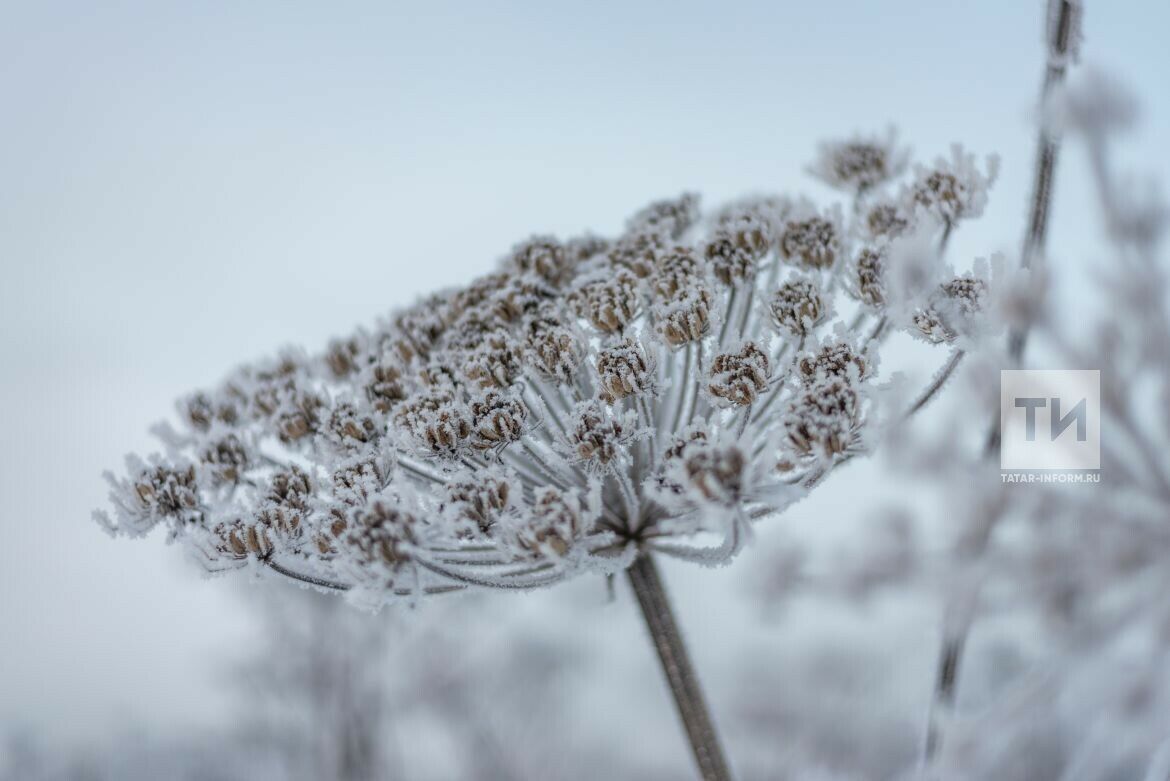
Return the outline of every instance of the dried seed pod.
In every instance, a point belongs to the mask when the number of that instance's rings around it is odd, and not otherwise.
[[[503,513],[509,507],[509,499],[512,494],[511,481],[500,475],[489,474],[487,475],[449,483],[446,487],[446,499],[440,507],[440,512],[448,512],[468,524],[469,533],[491,536]]]
[[[658,234],[650,233],[638,233],[625,236],[617,240],[608,250],[607,257],[612,265],[631,274],[636,278],[644,279],[652,275],[656,267],[658,254],[666,249],[666,239]]]
[[[239,419],[239,409],[229,400],[220,398],[214,401],[205,394],[200,392],[188,397],[180,406],[188,423],[194,428],[200,431],[209,431],[212,421],[218,421],[230,426],[236,424]]]
[[[621,451],[621,444],[624,432],[621,423],[615,419],[597,402],[585,402],[578,410],[574,426],[569,433],[569,442],[576,456],[582,461],[587,462],[596,467],[606,467],[617,458]]]
[[[443,298],[432,296],[407,310],[396,317],[394,321],[394,329],[391,339],[402,360],[408,362],[416,358],[426,358],[442,337],[447,327],[447,322],[444,317],[446,310],[446,302]]]
[[[932,343],[947,343],[955,341],[962,332],[968,328],[976,316],[985,309],[987,293],[987,282],[981,278],[968,275],[955,278],[941,285],[931,304],[913,315],[913,323],[919,334]]]
[[[242,560],[251,555],[263,560],[268,558],[274,552],[274,547],[267,534],[267,530],[254,524],[248,524],[237,518],[232,521],[218,523],[212,528],[211,533],[217,552],[231,559]]]
[[[732,285],[753,278],[756,272],[758,259],[763,254],[754,246],[745,247],[736,239],[736,235],[728,231],[718,233],[704,245],[704,256],[710,264],[715,278],[726,285]]]
[[[595,328],[603,333],[616,333],[622,331],[636,315],[641,304],[637,280],[631,273],[621,270],[606,278],[593,279],[578,287],[573,293],[570,299],[578,315],[586,319]]]
[[[516,538],[520,547],[535,554],[561,556],[565,555],[573,543],[583,532],[580,503],[577,499],[558,489],[546,487],[537,491],[526,523],[517,530]]]
[[[697,221],[699,212],[699,197],[692,193],[685,193],[676,198],[656,201],[641,209],[627,221],[627,233],[651,233],[675,240],[679,238],[687,229]]]
[[[212,443],[203,451],[201,460],[208,468],[215,482],[233,484],[239,482],[249,465],[249,458],[248,451],[238,436],[234,434],[229,434]]]
[[[851,193],[863,193],[896,177],[905,169],[907,154],[896,146],[896,137],[892,131],[881,137],[858,137],[844,141],[821,144],[817,162],[810,171],[831,186]]]
[[[718,445],[710,443],[687,450],[683,466],[689,485],[705,501],[729,507],[737,505],[742,501],[745,485],[747,458],[744,452],[736,445]]]
[[[491,390],[470,403],[475,436],[472,443],[475,448],[483,450],[507,444],[518,440],[523,434],[528,413],[528,409],[521,400],[513,395]]]
[[[879,202],[872,206],[866,213],[864,224],[869,236],[874,239],[893,239],[903,234],[910,227],[911,218],[897,203]]]
[[[631,396],[652,395],[656,390],[656,366],[652,358],[638,341],[629,338],[621,342],[598,351],[597,370],[601,387],[608,400],[616,400]]]
[[[852,284],[849,289],[857,299],[870,307],[879,308],[885,305],[886,300],[885,285],[885,252],[879,249],[864,248],[859,253],[854,263]]]
[[[709,333],[712,298],[710,290],[705,286],[696,282],[692,287],[682,292],[678,298],[669,304],[657,306],[654,311],[656,329],[666,343],[674,349],[688,343],[700,340]]]
[[[486,337],[478,347],[468,353],[463,362],[463,371],[468,380],[482,388],[509,388],[523,372],[522,355],[522,347],[511,334],[503,330],[496,330]]]
[[[354,509],[350,516],[344,542],[358,563],[364,566],[380,566],[394,573],[411,560],[405,547],[416,542],[418,521],[415,516],[384,500],[376,500],[368,505]]]
[[[858,396],[851,383],[841,378],[834,378],[808,387],[790,404],[783,421],[788,442],[798,455],[803,456],[816,455],[830,457],[845,452],[853,442],[860,415],[860,404]],[[780,467],[786,463],[782,459]]]
[[[388,413],[399,403],[407,398],[407,393],[403,380],[403,376],[401,368],[387,358],[372,365],[369,369],[364,386],[366,396],[372,406],[381,413]]]
[[[699,260],[691,248],[678,246],[660,255],[657,259],[655,272],[653,278],[653,293],[660,300],[669,301],[691,287],[701,277],[702,271]]]
[[[566,269],[565,249],[554,236],[534,236],[512,248],[511,264],[521,272],[535,274],[551,285],[559,285]]]
[[[352,450],[377,440],[381,433],[373,419],[361,413],[353,403],[341,402],[334,407],[325,426],[326,435],[333,444],[342,449]]]
[[[586,234],[568,240],[565,244],[565,252],[566,262],[570,270],[574,267],[606,252],[612,244],[607,239],[590,234]]]
[[[526,364],[534,369],[544,379],[557,383],[567,383],[571,382],[580,364],[583,347],[572,329],[556,320],[539,317],[529,320],[525,327],[526,336],[523,356]]]
[[[787,222],[781,235],[779,244],[781,256],[791,262],[798,262],[808,267],[821,269],[832,267],[840,251],[840,238],[838,229],[834,222],[819,216],[812,216],[807,218]]]
[[[796,278],[785,283],[773,293],[769,306],[774,325],[780,330],[798,337],[807,336],[826,316],[826,308],[822,299],[819,286],[814,280],[805,278]]]
[[[988,191],[997,174],[998,160],[993,157],[988,159],[985,173],[978,169],[973,155],[964,152],[961,147],[955,146],[952,150],[950,159],[940,158],[929,168],[918,167],[915,181],[910,187],[906,198],[911,207],[928,213],[941,222],[951,224],[966,217],[978,217],[985,207]]]
[[[538,310],[540,306],[552,299],[556,292],[541,277],[528,275],[510,277],[507,281],[491,298],[490,313],[497,319],[505,323],[511,323],[526,314],[530,314]]]
[[[688,453],[694,450],[706,447],[709,440],[707,432],[702,428],[696,426],[685,429],[680,435],[675,436],[662,454],[658,471],[655,477],[655,482],[659,489],[678,496],[685,492],[686,486],[679,480],[677,466],[685,460]]]
[[[849,381],[859,381],[868,377],[870,366],[865,354],[857,352],[850,343],[842,341],[826,344],[816,351],[802,355],[796,364],[802,380],[807,386],[831,378],[839,378]]]
[[[339,380],[344,379],[358,370],[362,349],[361,341],[356,337],[343,340],[332,340],[327,348],[324,360],[334,378]]]
[[[334,471],[331,478],[333,495],[342,502],[351,505],[363,504],[370,495],[382,488],[387,481],[387,471],[380,458],[367,456],[346,462]]]
[[[470,414],[463,406],[451,400],[449,396],[440,394],[419,396],[401,405],[395,415],[395,423],[412,435],[416,442],[425,449],[436,455],[451,457],[457,455],[466,444],[473,430]]]
[[[766,388],[771,376],[770,362],[767,354],[754,343],[748,341],[739,352],[720,353],[712,360],[708,389],[711,394],[734,406],[744,406],[752,404]]]
[[[133,495],[137,501],[137,510],[144,515],[153,518],[168,518],[177,519],[186,515],[197,508],[200,504],[194,466],[175,468],[169,466],[159,465],[142,470],[133,483]]]

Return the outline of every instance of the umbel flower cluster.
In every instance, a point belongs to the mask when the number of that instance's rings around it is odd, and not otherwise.
[[[589,570],[610,573],[628,566],[640,549],[716,564],[734,555],[749,537],[753,522],[783,510],[816,486],[838,464],[865,451],[875,412],[873,388],[879,349],[889,333],[904,329],[931,343],[955,343],[973,328],[988,290],[985,278],[946,270],[940,252],[956,223],[981,214],[994,172],[957,148],[950,157],[907,173],[906,155],[889,135],[826,144],[812,173],[851,198],[845,209],[783,195],[748,198],[704,216],[694,194],[652,203],[632,216],[619,236],[533,237],[515,246],[494,271],[459,289],[443,291],[310,355],[295,350],[238,369],[216,389],[195,393],[179,403],[182,428],[159,427],[167,455],[128,459],[128,476],[111,481],[114,512],[96,517],[112,533],[138,537],[160,524],[189,544],[211,571],[254,564],[324,587],[350,590],[369,603],[471,587],[531,588]]]

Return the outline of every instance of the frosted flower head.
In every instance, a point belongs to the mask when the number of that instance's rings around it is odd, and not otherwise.
[[[919,335],[930,343],[947,343],[955,341],[960,335],[969,332],[975,321],[986,309],[988,297],[988,284],[986,280],[973,274],[968,273],[948,280],[941,284],[927,307],[915,313],[913,321]]]
[[[951,148],[951,158],[939,158],[929,167],[915,166],[915,182],[904,192],[908,207],[929,215],[942,224],[952,225],[961,219],[980,217],[986,205],[989,191],[997,175],[998,169],[998,157],[989,156],[981,170],[973,154],[965,152],[961,146],[956,145]]]
[[[780,286],[772,295],[769,305],[773,323],[778,330],[796,337],[803,337],[814,331],[828,313],[821,292],[819,284],[811,278],[796,277]]]
[[[858,208],[847,222],[840,207],[774,195],[740,200],[702,220],[694,195],[655,202],[629,219],[619,235],[568,239],[538,234],[511,247],[497,270],[419,301],[351,334],[330,340],[316,354],[292,349],[232,372],[219,386],[187,395],[178,407],[179,430],[165,433],[166,456],[128,461],[126,478],[110,478],[112,512],[97,518],[111,533],[137,537],[160,525],[193,547],[208,570],[261,567],[321,588],[356,591],[375,602],[467,589],[532,589],[587,572],[611,573],[627,565],[638,548],[710,563],[736,555],[753,521],[782,511],[871,441],[862,433],[881,416],[870,393],[887,323],[916,330],[934,316],[929,333],[943,333],[983,306],[979,284],[960,274],[938,275],[937,240],[902,246],[918,235],[905,202],[883,201],[878,173],[897,174],[891,146],[884,153],[840,148],[839,181],[872,189],[873,203],[892,205],[895,217],[875,230],[872,209]],[[726,537],[714,550],[698,544],[700,534]],[[950,204],[977,201],[969,187]],[[966,176],[964,157],[946,165]],[[850,239],[867,248],[850,257]]]
[[[772,373],[770,361],[767,352],[754,342],[746,342],[738,350],[721,353],[713,359],[710,369],[710,379],[707,387],[710,394],[724,403],[733,406],[745,406],[753,404],[768,386]]]
[[[831,186],[852,194],[864,193],[899,176],[907,166],[909,154],[898,146],[896,132],[892,129],[882,136],[858,135],[845,140],[822,143],[819,148],[818,157],[814,165],[810,167],[810,173]]]
[[[841,252],[842,240],[839,212],[835,211],[817,212],[808,208],[796,211],[784,224],[778,240],[780,256],[791,263],[813,269],[824,269],[832,267]]]
[[[785,429],[788,443],[798,458],[830,459],[847,451],[855,442],[860,421],[861,402],[853,383],[841,376],[829,376],[809,385],[790,405],[785,414]],[[782,462],[784,470],[791,468],[791,462]]]
[[[648,352],[640,341],[632,338],[628,338],[623,341],[602,349],[598,353],[596,365],[598,379],[606,399],[612,401],[653,394],[656,388],[656,366],[652,353]]]

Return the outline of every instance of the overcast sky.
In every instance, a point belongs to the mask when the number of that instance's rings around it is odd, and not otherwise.
[[[190,388],[214,383],[234,365],[293,342],[313,347],[427,291],[484,272],[516,241],[533,232],[616,231],[625,216],[651,198],[697,189],[709,204],[752,190],[817,190],[801,172],[819,138],[896,123],[920,156],[944,153],[953,140],[1003,157],[1002,172],[986,218],[953,245],[956,258],[1016,248],[1034,150],[1029,111],[1041,77],[1041,1],[824,2],[528,3],[0,3],[0,415],[0,729],[19,724],[61,735],[93,736],[127,723],[206,723],[219,703],[212,665],[248,635],[236,588],[223,579],[206,583],[159,539],[113,543],[88,518],[106,499],[101,470],[119,468],[124,453],[152,449],[147,430]],[[1125,77],[1144,101],[1143,121],[1124,160],[1168,177],[1170,49],[1164,44],[1170,5],[1153,1],[1089,3],[1085,57]],[[1070,269],[1082,269],[1100,247],[1079,150],[1069,149],[1059,174],[1051,253]],[[714,604],[731,575],[688,569],[694,617]],[[845,501],[829,492],[797,510],[810,515]]]

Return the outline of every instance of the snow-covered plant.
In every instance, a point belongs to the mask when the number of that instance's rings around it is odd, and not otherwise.
[[[442,291],[311,354],[295,349],[238,369],[216,388],[192,394],[178,404],[182,427],[160,426],[167,453],[129,461],[125,478],[109,477],[114,512],[96,517],[111,534],[138,537],[161,525],[213,571],[253,566],[351,596],[367,605],[465,589],[531,589],[583,573],[629,573],[705,777],[724,778],[728,772],[650,554],[659,553],[711,565],[726,562],[743,548],[756,521],[779,513],[813,489],[840,463],[866,452],[878,414],[874,391],[880,348],[890,333],[904,329],[930,343],[961,345],[979,325],[988,279],[947,269],[940,252],[957,224],[980,215],[996,168],[956,148],[897,187],[908,157],[890,135],[825,145],[813,171],[852,198],[847,210],[790,196],[749,197],[703,217],[694,194],[650,203],[615,238],[534,236],[516,245],[493,272],[457,289]],[[942,382],[904,409],[920,407]]]

